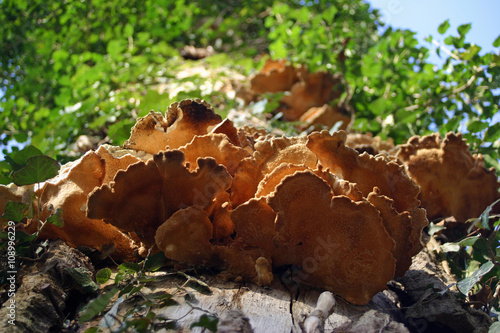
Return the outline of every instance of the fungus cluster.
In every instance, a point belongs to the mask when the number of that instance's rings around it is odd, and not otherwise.
[[[341,96],[341,78],[322,71],[312,73],[304,66],[294,66],[288,63],[284,60],[274,60],[268,59],[260,72],[254,75],[251,79],[251,94],[257,94],[281,92],[286,92],[281,100],[281,106],[279,110],[283,115],[283,119],[287,121],[298,121],[303,122],[314,127],[321,125],[330,128],[337,123],[341,123],[339,129],[346,129],[351,120],[351,114],[346,108],[341,105],[334,106],[328,105],[334,100]],[[255,99],[254,95],[249,99]]]
[[[452,216],[459,222],[466,222],[468,219],[478,217],[488,205],[500,198],[498,177],[493,167],[489,169],[485,168],[484,160],[481,154],[472,155],[468,149],[468,145],[461,134],[448,133],[443,140],[438,133],[421,137],[417,136],[411,137],[407,144],[401,145],[397,155],[400,160],[404,162],[410,175],[421,188],[421,196],[422,206],[426,209],[429,220]],[[498,212],[498,205],[493,209]]]
[[[65,226],[61,228],[49,226],[44,231],[44,237],[62,239],[72,246],[85,246],[101,250],[105,246],[115,246],[114,258],[130,261],[134,251],[144,255],[148,249],[164,252],[166,257],[185,264],[204,265],[218,268],[230,277],[240,276],[262,285],[270,285],[273,280],[273,268],[287,266],[292,273],[288,282],[299,282],[329,290],[356,304],[365,304],[395,276],[403,276],[409,268],[413,256],[421,250],[421,231],[429,223],[419,197],[425,206],[431,201],[425,191],[433,181],[424,180],[426,158],[434,157],[437,163],[447,160],[450,153],[443,153],[453,144],[465,147],[462,138],[450,135],[442,144],[438,139],[414,138],[399,150],[400,161],[388,153],[395,148],[371,137],[348,137],[343,130],[332,134],[322,131],[299,137],[275,137],[250,127],[236,128],[230,120],[223,120],[205,102],[198,100],[184,100],[169,107],[165,115],[153,112],[138,120],[123,148],[104,146],[65,166],[57,177],[46,182],[39,193],[43,204],[63,209]],[[472,169],[464,178],[464,182],[473,183],[479,174],[492,178],[491,171],[485,171],[480,158],[466,158]],[[21,200],[19,189],[3,187],[0,194]],[[376,148],[368,149],[366,140],[377,143]],[[405,169],[413,175],[424,191],[420,194],[419,187]],[[453,156],[462,160],[467,154],[463,151]]]

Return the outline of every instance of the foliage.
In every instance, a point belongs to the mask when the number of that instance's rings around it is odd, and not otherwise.
[[[469,296],[469,300],[474,307],[478,308],[482,308],[489,313],[493,308],[496,313],[499,313],[500,307],[498,297],[493,297],[494,293],[498,293],[500,289],[500,216],[491,214],[492,207],[500,201],[500,199],[487,207],[478,219],[474,220],[469,229],[474,230],[472,235],[463,238],[456,242],[447,242],[441,246],[453,268],[455,273],[460,280],[457,285],[458,290],[465,296]]]
[[[194,296],[184,288],[189,286],[201,292],[210,294],[211,292],[208,286],[201,281],[182,272],[175,272],[152,276],[147,273],[155,271],[162,267],[165,258],[162,251],[154,255],[148,256],[142,263],[125,263],[118,265],[116,275],[108,268],[103,268],[96,273],[96,279],[99,284],[106,284],[110,279],[113,281],[112,286],[108,287],[81,310],[79,318],[80,322],[87,322],[101,315],[98,326],[91,327],[85,332],[131,332],[151,332],[162,328],[175,329],[179,318],[171,319],[156,313],[155,310],[170,306],[174,306],[179,304],[175,297],[181,293],[185,293],[184,301],[192,309],[203,310],[194,306]],[[150,293],[141,291],[149,284],[160,281],[166,276],[177,275],[186,281],[172,294],[166,292]],[[211,314],[203,314],[193,326],[205,327],[215,332],[218,321],[217,317]]]
[[[60,167],[59,163],[53,159],[45,155],[39,150],[32,146],[28,146],[19,151],[15,151],[6,156],[5,162],[6,166],[3,177],[18,186],[25,185],[35,185],[28,190],[30,195],[27,202],[22,202],[10,201],[6,203],[3,214],[0,217],[7,221],[7,227],[2,229],[0,233],[0,257],[2,257],[2,261],[5,265],[8,260],[4,260],[12,249],[15,249],[16,264],[21,264],[23,260],[27,260],[39,258],[45,251],[48,245],[47,242],[37,242],[38,236],[45,225],[49,223],[62,227],[64,223],[61,209],[54,210],[51,206],[47,208],[53,212],[44,222],[40,221],[41,203],[35,204],[38,199],[35,188],[42,182],[56,175]],[[37,226],[37,230],[33,234],[29,234],[17,227],[27,222],[28,220],[32,220]],[[7,270],[0,271],[0,286],[4,286],[7,282]],[[81,278],[80,281],[90,282],[85,279],[82,272],[72,272],[68,273],[75,278]],[[86,289],[89,286],[81,284]]]
[[[188,2],[184,0],[132,1],[125,6],[119,1],[77,1],[55,2],[7,0],[1,3],[0,19],[5,23],[0,30],[3,43],[0,55],[2,89],[6,92],[1,101],[1,141],[5,145],[13,140],[32,143],[64,161],[75,157],[72,145],[79,135],[85,134],[119,145],[125,140],[136,117],[145,115],[151,109],[162,110],[173,101],[188,97],[202,97],[217,105],[226,105],[226,111],[235,105],[228,96],[213,89],[202,89],[208,81],[196,73],[183,78],[184,86],[180,91],[171,85],[177,73],[186,66],[179,56],[178,49],[187,44],[202,46],[213,45],[217,51],[228,52],[232,56],[215,55],[216,61],[207,60],[210,66],[232,66],[247,74],[261,64],[250,59],[260,52],[267,52],[273,57],[307,64],[311,70],[328,70],[343,76],[347,88],[340,100],[353,106],[356,111],[355,129],[394,138],[397,143],[405,141],[410,135],[463,130],[473,152],[485,154],[487,163],[499,168],[500,124],[489,125],[499,106],[500,57],[493,53],[480,54],[481,48],[465,40],[470,25],[460,25],[456,35],[450,34],[436,52],[446,60],[441,68],[427,62],[429,49],[418,44],[412,31],[388,28],[380,35],[379,13],[361,0],[329,2],[324,0],[311,2],[243,1]],[[448,33],[449,23],[443,22],[438,29],[439,34]],[[168,93],[161,89],[161,85],[168,88]],[[430,35],[428,41],[437,44]]]

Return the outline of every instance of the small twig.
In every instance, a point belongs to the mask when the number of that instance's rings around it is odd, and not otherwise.
[[[32,258],[20,256],[17,258],[24,261],[33,262],[37,262],[45,258],[48,253],[49,252],[44,252],[40,257],[36,258]]]
[[[457,88],[452,91],[452,94],[457,94],[461,92],[472,85],[472,84],[475,80],[476,79],[476,75],[474,74],[463,86]]]
[[[440,48],[448,55],[454,59],[460,61],[464,61],[458,57],[440,43],[434,39],[433,38],[432,43]]]

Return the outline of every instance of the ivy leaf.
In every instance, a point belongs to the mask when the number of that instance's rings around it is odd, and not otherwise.
[[[73,268],[68,266],[65,270],[77,284],[81,286],[84,292],[88,292],[88,293],[97,291],[99,287],[92,279],[92,273],[87,269],[83,267]]]
[[[443,34],[448,30],[450,26],[449,21],[449,19],[445,21],[440,24],[438,28],[438,32],[441,34]]]
[[[192,325],[191,323],[190,329],[194,328],[195,327],[201,327],[206,328],[213,332],[217,332],[217,325],[219,321],[220,320],[216,317],[207,315],[202,315],[196,323],[195,321]]]
[[[27,164],[29,158],[34,156],[43,155],[41,151],[32,145],[28,145],[20,151],[14,152],[5,156],[6,161],[12,168],[15,171],[19,170]]]
[[[27,216],[29,207],[29,204],[27,203],[12,201],[10,201],[5,204],[4,212],[0,217],[1,218],[12,221],[17,222],[21,222],[23,218]]]
[[[95,299],[89,302],[83,309],[80,313],[80,320],[83,322],[89,321],[91,320],[105,310],[109,303],[111,299],[119,290],[116,286],[114,288],[107,292],[100,295]]]
[[[112,273],[111,269],[107,268],[103,268],[96,273],[96,279],[99,284],[103,284],[107,282],[110,278]]]
[[[26,166],[17,171],[13,175],[13,180],[16,185],[20,186],[33,184],[45,181],[56,176],[60,167],[59,163],[55,160],[47,156],[43,155],[31,156],[33,157],[28,158]]]
[[[47,218],[46,222],[50,223],[58,227],[63,227],[64,225],[64,220],[62,214],[63,212],[61,208],[57,208],[55,212],[50,216]]]
[[[483,264],[470,276],[458,282],[457,287],[462,294],[467,295],[475,284],[480,281],[482,277],[486,274],[495,266],[491,261],[487,261],[487,262]]]

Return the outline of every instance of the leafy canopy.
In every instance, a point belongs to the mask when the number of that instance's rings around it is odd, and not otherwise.
[[[444,65],[440,68],[428,62],[429,49],[419,44],[412,31],[388,28],[382,33],[379,13],[362,0],[316,1],[263,1],[243,0],[231,2],[222,1],[151,0],[122,2],[114,0],[78,1],[6,0],[0,3],[0,37],[2,41],[0,56],[0,85],[5,94],[0,101],[0,141],[4,146],[13,140],[22,143],[28,142],[63,162],[76,157],[73,145],[80,134],[85,134],[119,145],[127,138],[135,119],[148,113],[151,109],[163,111],[171,102],[190,97],[200,97],[222,107],[217,109],[223,113],[235,106],[234,100],[214,89],[204,89],[206,79],[195,73],[179,81],[187,84],[181,89],[161,89],[162,85],[171,88],[179,71],[192,65],[180,58],[178,50],[185,45],[205,46],[212,45],[218,54],[202,62],[212,67],[227,66],[248,75],[262,64],[253,58],[262,53],[308,65],[311,70],[327,70],[340,75],[344,79],[345,91],[338,102],[350,105],[357,112],[353,129],[395,138],[396,143],[405,141],[411,135],[462,130],[474,153],[483,153],[487,163],[499,169],[500,123],[490,124],[499,110],[500,56],[494,53],[480,53],[481,47],[465,40],[471,24],[461,25],[456,32],[449,32],[449,21],[443,22],[437,29],[440,34],[449,34],[437,52],[444,58]],[[500,45],[500,37],[493,44]]]

